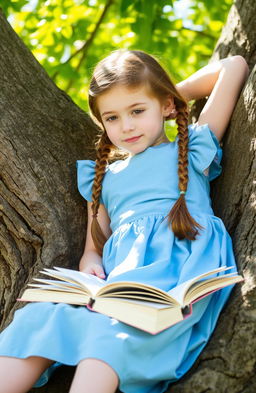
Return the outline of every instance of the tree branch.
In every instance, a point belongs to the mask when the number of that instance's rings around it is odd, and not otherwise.
[[[203,31],[197,30],[192,29],[184,26],[182,26],[182,28],[177,31],[187,30],[192,32],[197,33],[208,38],[215,40],[218,38],[216,37],[215,37],[212,35]]]
[[[63,64],[64,65],[68,63],[76,56],[82,51],[82,55],[80,60],[76,68],[76,71],[80,71],[79,70],[83,62],[87,55],[89,48],[93,41],[100,27],[100,26],[104,19],[107,12],[111,5],[115,3],[115,0],[108,0],[100,17],[98,21],[95,26],[95,27],[87,41],[85,41],[84,45],[71,55]],[[66,88],[65,91],[68,92],[72,86],[75,79],[71,79],[68,83]],[[59,72],[60,71],[56,71],[54,75],[52,77],[53,80],[55,80]]]

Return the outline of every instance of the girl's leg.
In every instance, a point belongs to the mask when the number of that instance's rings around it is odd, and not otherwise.
[[[29,391],[40,376],[53,362],[49,359],[38,357],[30,357],[25,359],[21,359],[10,357],[0,357],[0,393],[25,393]]]
[[[97,359],[91,358],[82,360],[78,365],[76,371],[69,393],[114,393],[118,386],[118,377],[114,370],[106,363]]]

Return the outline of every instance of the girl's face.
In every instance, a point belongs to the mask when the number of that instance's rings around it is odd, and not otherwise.
[[[133,89],[117,85],[98,97],[97,102],[102,121],[109,138],[114,145],[129,152],[133,155],[142,152],[149,146],[160,143],[162,141],[168,141],[164,134],[163,125],[164,117],[169,115],[173,105],[173,99],[167,99],[165,104],[161,104],[158,99],[149,94],[145,86]]]

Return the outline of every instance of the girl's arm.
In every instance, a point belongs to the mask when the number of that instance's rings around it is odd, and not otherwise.
[[[87,224],[87,231],[85,247],[84,252],[79,264],[79,270],[87,273],[95,275],[101,278],[105,278],[105,275],[102,264],[102,258],[98,254],[95,247],[91,234],[92,212],[91,208],[92,202],[87,202],[88,219]],[[111,235],[110,220],[104,205],[100,204],[98,214],[98,221],[101,228],[103,232],[107,238]]]
[[[222,138],[229,121],[242,88],[249,73],[249,69],[245,59],[241,56],[237,55],[220,60],[209,64],[198,71],[185,80],[177,84],[176,86],[181,95],[188,101],[194,99],[196,100],[205,97],[209,97],[199,117],[198,124],[201,125],[207,123],[220,142]]]

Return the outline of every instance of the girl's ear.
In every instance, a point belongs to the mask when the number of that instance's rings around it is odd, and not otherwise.
[[[174,100],[172,96],[169,96],[165,101],[162,108],[163,116],[169,119],[173,119],[176,118],[177,114],[176,107],[175,108]]]

